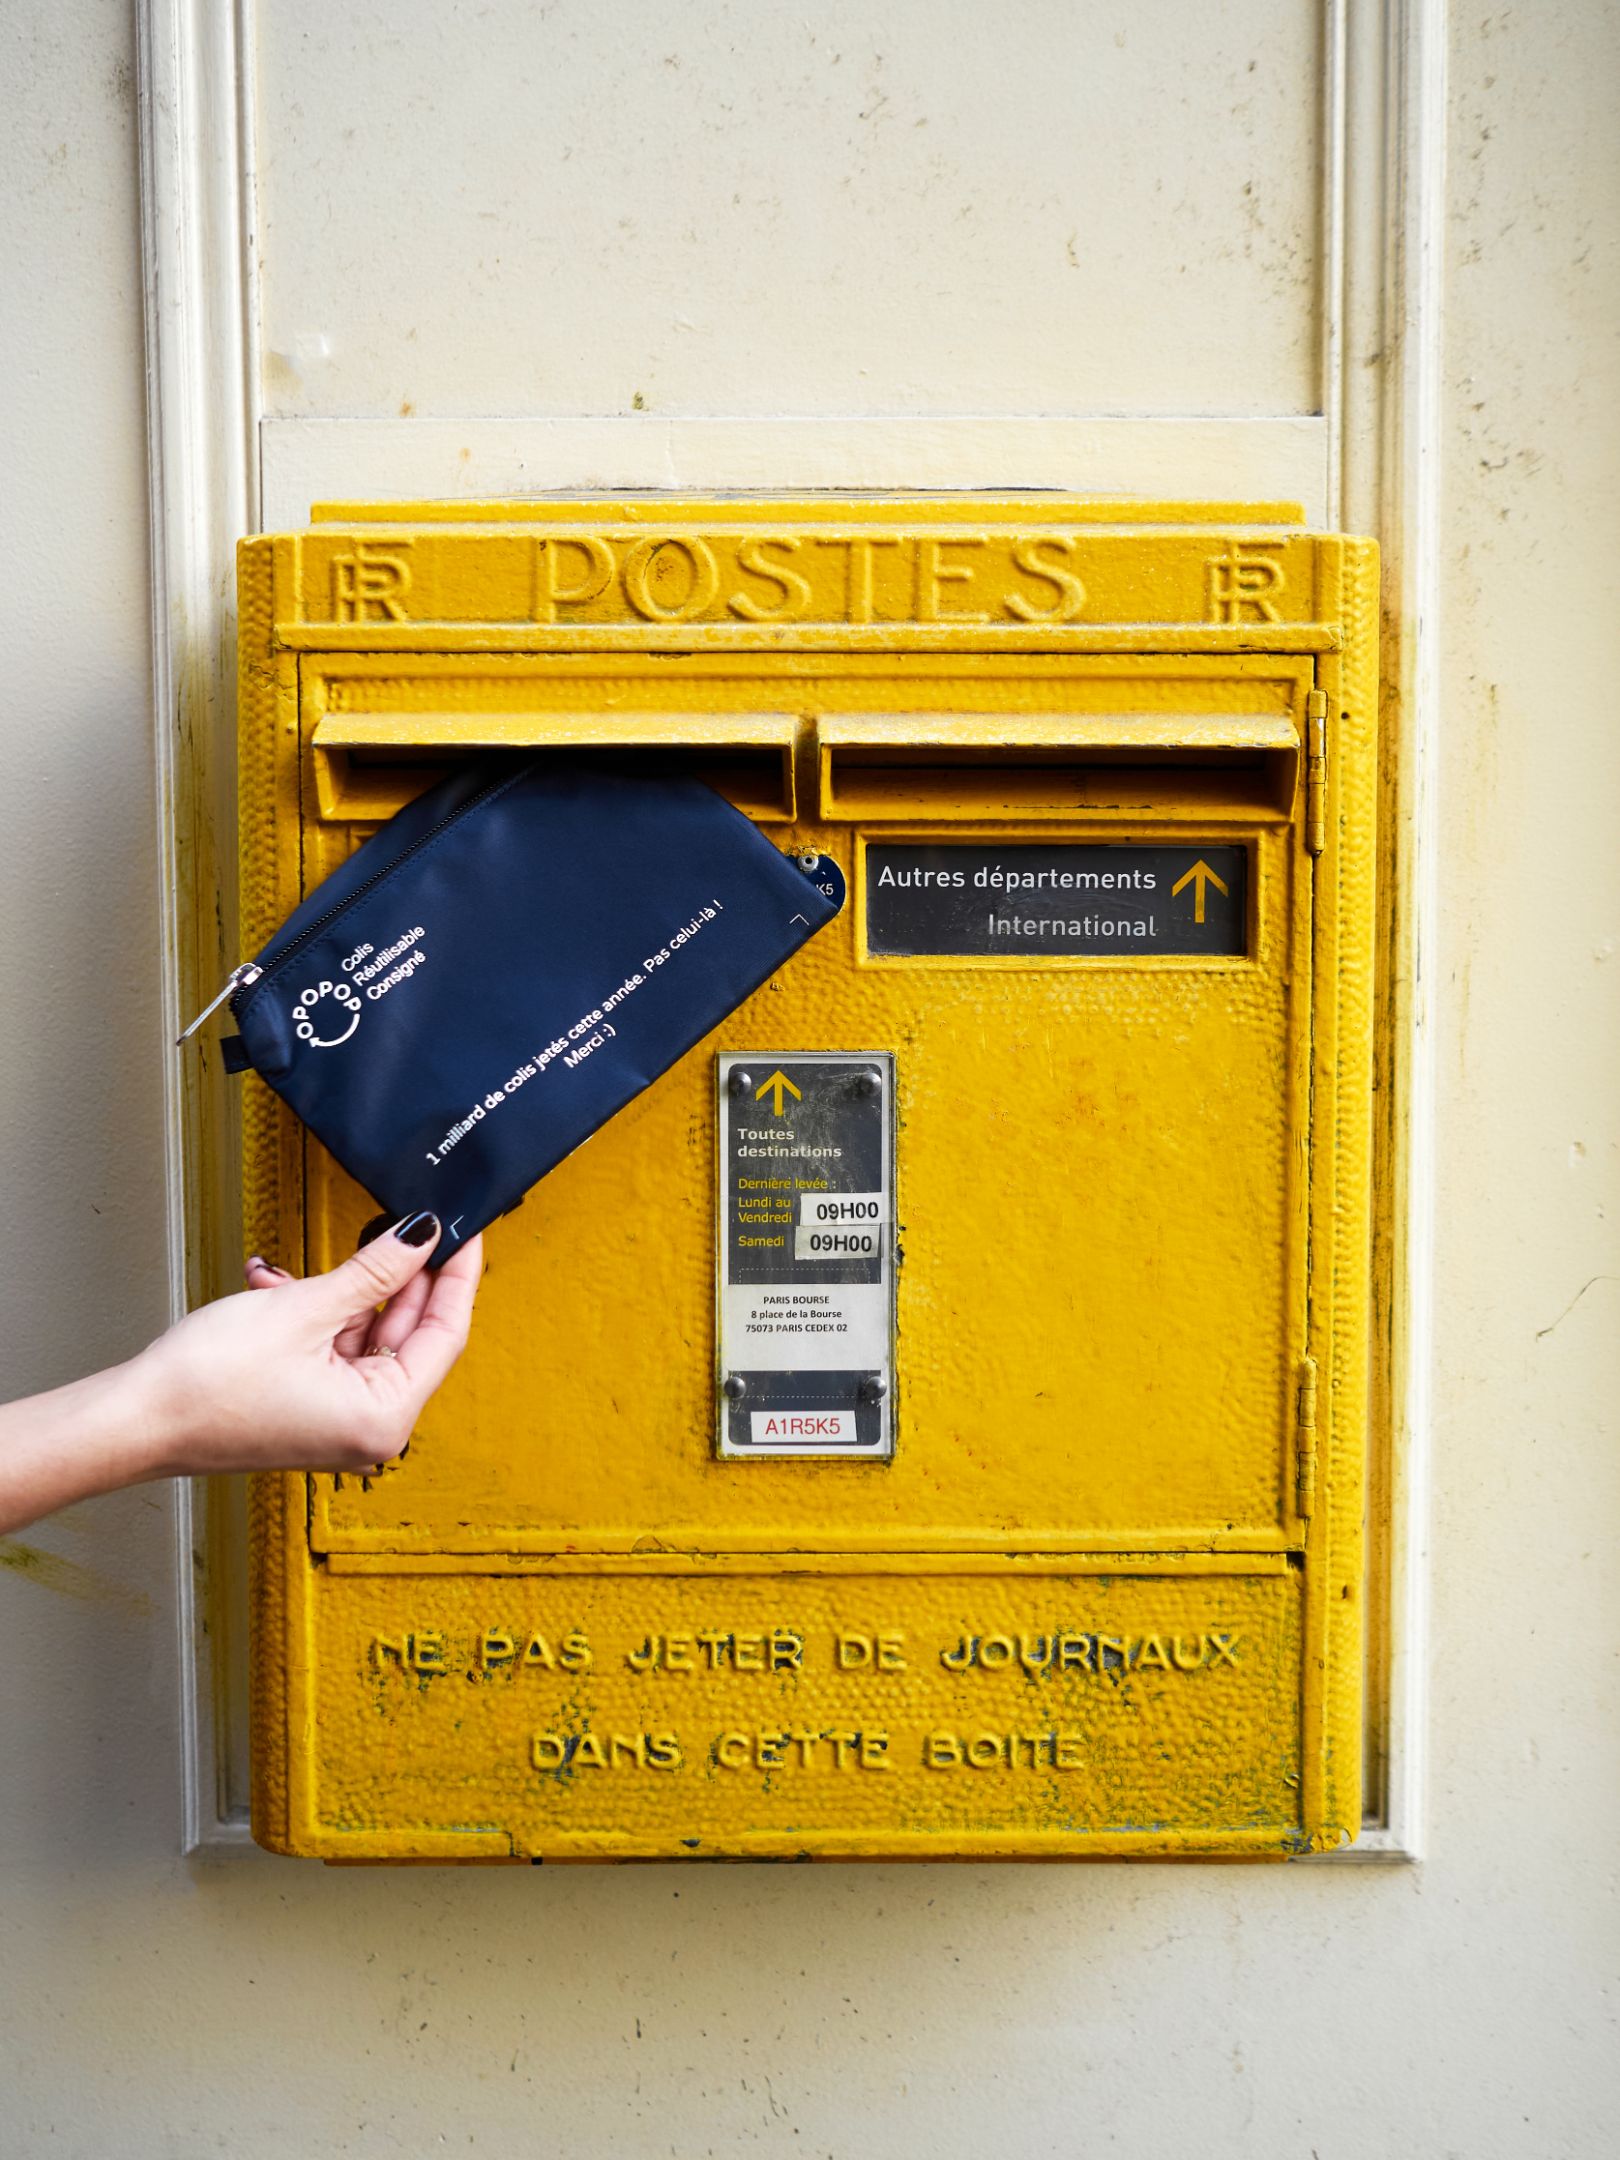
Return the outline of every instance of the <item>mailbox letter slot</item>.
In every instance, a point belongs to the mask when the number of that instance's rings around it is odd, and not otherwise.
[[[486,749],[639,752],[680,759],[741,809],[763,822],[792,820],[795,807],[794,765],[795,718],[781,713],[708,714],[643,711],[413,711],[322,714],[313,727],[312,766],[318,816],[327,822],[367,822],[384,820],[431,784],[452,760]]]
[[[933,819],[1013,819],[1063,816],[1106,804],[1147,807],[1173,794],[1191,816],[1289,814],[1297,779],[1299,731],[1288,715],[922,713],[824,716],[817,726],[819,799],[822,816],[841,821],[922,817]]]

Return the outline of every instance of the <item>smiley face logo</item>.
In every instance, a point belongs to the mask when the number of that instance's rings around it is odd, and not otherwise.
[[[335,1047],[348,1039],[356,1031],[362,1011],[362,999],[350,983],[324,980],[305,989],[292,1010],[291,1017],[297,1037],[310,1047]]]

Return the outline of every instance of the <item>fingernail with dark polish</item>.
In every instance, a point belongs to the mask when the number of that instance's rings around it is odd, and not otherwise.
[[[391,1228],[393,1219],[387,1212],[380,1212],[368,1221],[360,1233],[358,1241],[358,1248],[366,1246]]]
[[[400,1242],[412,1248],[418,1248],[428,1244],[438,1237],[440,1230],[439,1218],[430,1211],[421,1211],[407,1218],[398,1224],[394,1233]]]

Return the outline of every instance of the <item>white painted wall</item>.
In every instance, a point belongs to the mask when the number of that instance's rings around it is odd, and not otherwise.
[[[973,7],[958,0],[711,0],[661,9],[633,0],[449,7],[384,0],[272,0],[259,36],[265,333],[272,404],[285,412],[357,415],[620,412],[753,413],[1108,412],[1275,413],[1315,407],[1317,9],[1307,0],[1088,0]]]
[[[472,2151],[489,2154],[1208,2155],[1210,2160],[1592,2160],[1613,2150],[1617,1740],[1616,1147],[1620,592],[1613,545],[1620,208],[1610,120],[1620,21],[1603,0],[1550,0],[1454,25],[1446,344],[1440,1133],[1433,1776],[1429,1857],[1421,1867],[324,1871],[249,1854],[177,1860],[168,1512],[159,1493],[81,1508],[0,1555],[0,2154],[165,2160]],[[1231,221],[1199,210],[1241,173],[1227,85],[1257,58],[1260,163],[1299,170],[1303,126],[1279,85],[1315,63],[1299,10],[932,6],[840,10],[313,6],[272,0],[261,61],[268,345],[327,335],[326,377],[272,375],[271,405],[288,413],[619,411],[638,387],[668,410],[1290,410],[1310,405],[1306,298],[1237,248],[1222,286],[1201,253]],[[0,736],[7,757],[0,1310],[7,1386],[32,1388],[135,1343],[164,1307],[131,25],[119,0],[15,0],[0,16],[0,372],[7,426]],[[960,112],[956,156],[856,132],[860,106],[803,49],[807,16],[910,121]],[[742,172],[767,173],[785,223],[764,238],[679,240],[686,200],[713,221]],[[1072,71],[1117,66],[1084,142],[1068,143],[1064,73],[1019,46],[1026,25],[1051,32]],[[515,213],[489,182],[526,159],[552,185],[570,139],[589,164],[556,217]],[[933,271],[960,206],[927,155],[967,177],[978,226],[950,286]],[[1046,277],[1088,189],[1095,237],[1071,294]],[[1173,171],[1189,267],[1142,205]],[[1266,215],[1308,249],[1314,213],[1297,179]],[[489,209],[495,237],[474,280],[454,251]],[[400,161],[412,145],[434,153],[432,184],[413,193]],[[813,213],[785,207],[814,166]]]

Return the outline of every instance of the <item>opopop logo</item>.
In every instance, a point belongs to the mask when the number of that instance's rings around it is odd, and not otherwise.
[[[362,1010],[362,999],[349,983],[322,980],[318,985],[305,989],[292,1010],[291,1017],[297,1037],[311,1047],[335,1047],[348,1039],[358,1026]]]

